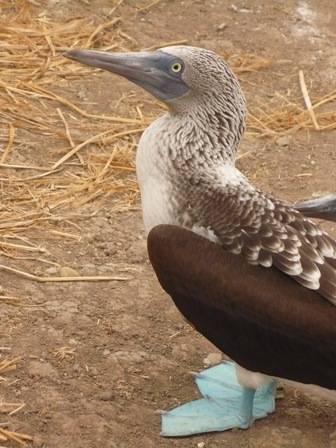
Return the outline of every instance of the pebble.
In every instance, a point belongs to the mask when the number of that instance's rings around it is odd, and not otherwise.
[[[79,277],[80,275],[76,270],[70,267],[64,266],[62,267],[60,267],[59,272],[61,277]]]
[[[205,443],[203,442],[201,442],[197,444],[197,448],[204,448],[205,447]]]
[[[114,398],[114,393],[111,391],[103,391],[97,395],[97,398],[102,401],[112,401]]]
[[[36,448],[42,448],[44,445],[44,440],[42,438],[38,437],[34,437],[33,440],[33,447]]]
[[[78,373],[82,371],[82,369],[79,364],[75,364],[72,369],[73,369],[74,372]]]
[[[47,268],[45,271],[46,274],[51,275],[58,275],[58,268],[54,266]]]
[[[217,31],[222,31],[226,28],[228,27],[227,23],[222,23],[217,27]]]
[[[290,136],[282,136],[275,140],[276,145],[280,147],[284,147],[289,145],[290,140]]]
[[[80,100],[87,101],[88,99],[86,91],[84,89],[80,89],[77,94],[77,95]]]
[[[222,361],[222,357],[221,353],[210,353],[203,361],[204,365],[208,367],[217,365],[221,363]]]

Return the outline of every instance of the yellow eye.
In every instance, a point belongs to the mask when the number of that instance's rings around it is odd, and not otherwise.
[[[174,62],[171,66],[171,71],[174,73],[180,73],[182,71],[183,67],[181,63],[179,62]]]

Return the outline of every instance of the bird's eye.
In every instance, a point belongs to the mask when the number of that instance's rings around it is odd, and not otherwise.
[[[182,72],[183,68],[183,65],[179,62],[173,62],[171,66],[171,70],[172,72],[177,74],[178,73]]]

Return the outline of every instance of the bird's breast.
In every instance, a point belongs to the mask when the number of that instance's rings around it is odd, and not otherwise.
[[[168,113],[158,119],[149,126],[142,135],[138,146],[136,160],[136,170],[141,194],[142,210],[145,227],[147,232],[157,225],[162,224],[170,224],[185,227],[217,243],[218,239],[214,234],[212,230],[204,226],[194,217],[197,212],[190,213],[191,204],[189,203],[192,184],[187,181],[186,169],[188,157],[188,151],[185,155],[185,146],[188,142],[182,138],[184,135],[171,117]]]
[[[169,160],[165,161],[160,152],[160,146],[162,143],[157,138],[157,133],[153,132],[153,123],[145,132],[142,136],[139,143],[136,159],[136,171],[140,189],[143,217],[146,230],[148,232],[155,226],[161,224],[177,224],[176,217],[176,210],[178,207],[177,201],[174,197],[172,179],[168,168]]]
[[[146,230],[148,232],[155,226],[161,224],[177,224],[176,213],[175,214],[176,206],[173,196],[172,197],[169,185],[157,181],[154,177],[150,176],[146,181],[140,183],[140,187],[142,208],[143,218]]]

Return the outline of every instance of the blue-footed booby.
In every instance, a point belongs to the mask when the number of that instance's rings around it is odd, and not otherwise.
[[[168,106],[168,111],[148,127],[141,137],[136,158],[136,167],[141,193],[142,209],[146,230],[150,232],[148,244],[149,255],[160,282],[187,320],[200,332],[236,362],[224,364],[197,375],[197,384],[205,398],[162,414],[163,436],[178,436],[237,427],[246,428],[257,418],[262,418],[274,410],[275,377],[332,398],[336,397],[336,356],[334,339],[336,334],[336,242],[295,208],[255,187],[235,166],[237,149],[245,130],[247,108],[245,98],[238,81],[225,61],[215,53],[195,47],[172,46],[153,52],[127,53],[112,53],[84,50],[70,50],[64,56],[81,63],[113,72],[142,87]]]

